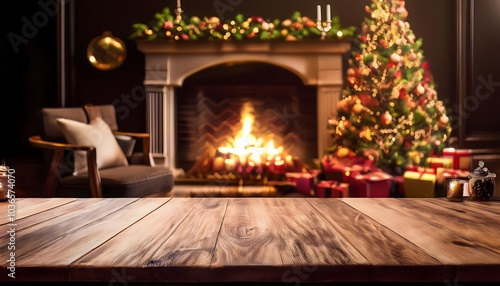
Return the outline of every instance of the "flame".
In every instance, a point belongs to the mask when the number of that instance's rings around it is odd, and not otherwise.
[[[241,119],[242,127],[234,138],[233,143],[229,143],[225,146],[218,147],[218,152],[229,157],[225,160],[226,170],[234,170],[235,165],[238,163],[243,166],[261,166],[263,163],[268,166],[272,163],[276,166],[280,166],[285,164],[285,160],[281,157],[285,154],[282,146],[275,147],[274,139],[264,143],[264,139],[258,138],[254,135],[252,133],[255,121],[254,113],[255,111],[251,103],[245,103],[242,108],[241,115]],[[286,160],[289,160],[288,155]]]

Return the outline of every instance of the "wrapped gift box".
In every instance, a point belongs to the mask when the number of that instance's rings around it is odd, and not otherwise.
[[[341,198],[348,197],[349,195],[349,184],[335,181],[320,181],[317,185],[317,197],[324,198]]]
[[[436,173],[436,169],[423,167],[419,166],[410,165],[406,167],[405,171],[411,171],[421,173],[435,174]]]
[[[472,166],[472,150],[468,149],[467,149],[466,149],[444,148],[442,154],[443,152],[443,156],[447,156],[452,158],[453,160],[453,164],[452,168],[454,169],[467,170],[471,170]]]
[[[384,172],[376,171],[362,174],[358,174],[352,177],[349,186],[349,193],[350,197],[390,197],[390,192],[392,181],[392,176]]]
[[[436,175],[430,173],[410,171],[406,171],[403,176],[404,176],[404,187],[405,197],[412,198],[435,197]]]
[[[427,161],[429,167],[435,170],[437,170],[437,168],[453,168],[453,158],[451,157],[436,156],[432,156],[428,158]]]
[[[324,173],[325,180],[335,181],[349,183],[352,177],[362,172],[381,171],[373,165],[373,161],[367,159],[363,157],[347,158],[338,158],[330,156],[326,156],[322,161],[322,165]]]
[[[315,196],[316,188],[315,190],[316,182],[316,173],[310,174],[312,173],[290,172],[285,174],[287,181],[292,183],[295,184],[297,192],[309,196]]]

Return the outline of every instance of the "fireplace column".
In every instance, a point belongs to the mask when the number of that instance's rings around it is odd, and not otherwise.
[[[332,138],[327,128],[327,124],[329,119],[336,117],[336,110],[338,102],[340,97],[341,91],[341,85],[323,85],[318,87],[317,92],[317,118],[318,122],[317,126],[318,140],[318,158],[322,158],[324,152],[327,148],[332,146]]]
[[[150,160],[152,165],[157,166],[165,166],[175,169],[176,156],[175,151],[176,148],[175,143],[175,98],[174,94],[175,90],[174,86],[162,85],[146,85],[147,99],[146,105],[147,113],[147,126],[149,134],[151,134],[150,149]]]

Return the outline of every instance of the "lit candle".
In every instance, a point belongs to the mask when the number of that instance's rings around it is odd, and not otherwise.
[[[463,183],[467,181],[453,178],[450,178],[446,180],[447,196],[447,197],[449,201],[463,201]]]
[[[326,20],[327,22],[331,22],[331,8],[329,4],[326,7]]]
[[[321,21],[321,6],[319,5],[317,5],[317,21]]]

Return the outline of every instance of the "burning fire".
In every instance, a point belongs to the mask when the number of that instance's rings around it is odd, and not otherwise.
[[[263,138],[258,138],[252,134],[255,119],[254,116],[254,109],[251,103],[245,103],[241,112],[241,118],[242,128],[234,138],[226,146],[222,146],[217,149],[217,155],[214,160],[213,169],[216,172],[224,171],[242,174],[261,174],[266,172],[270,172],[278,174],[285,174],[286,165],[293,165],[292,156],[286,154],[282,146],[275,147],[274,139],[272,139],[265,143]]]

